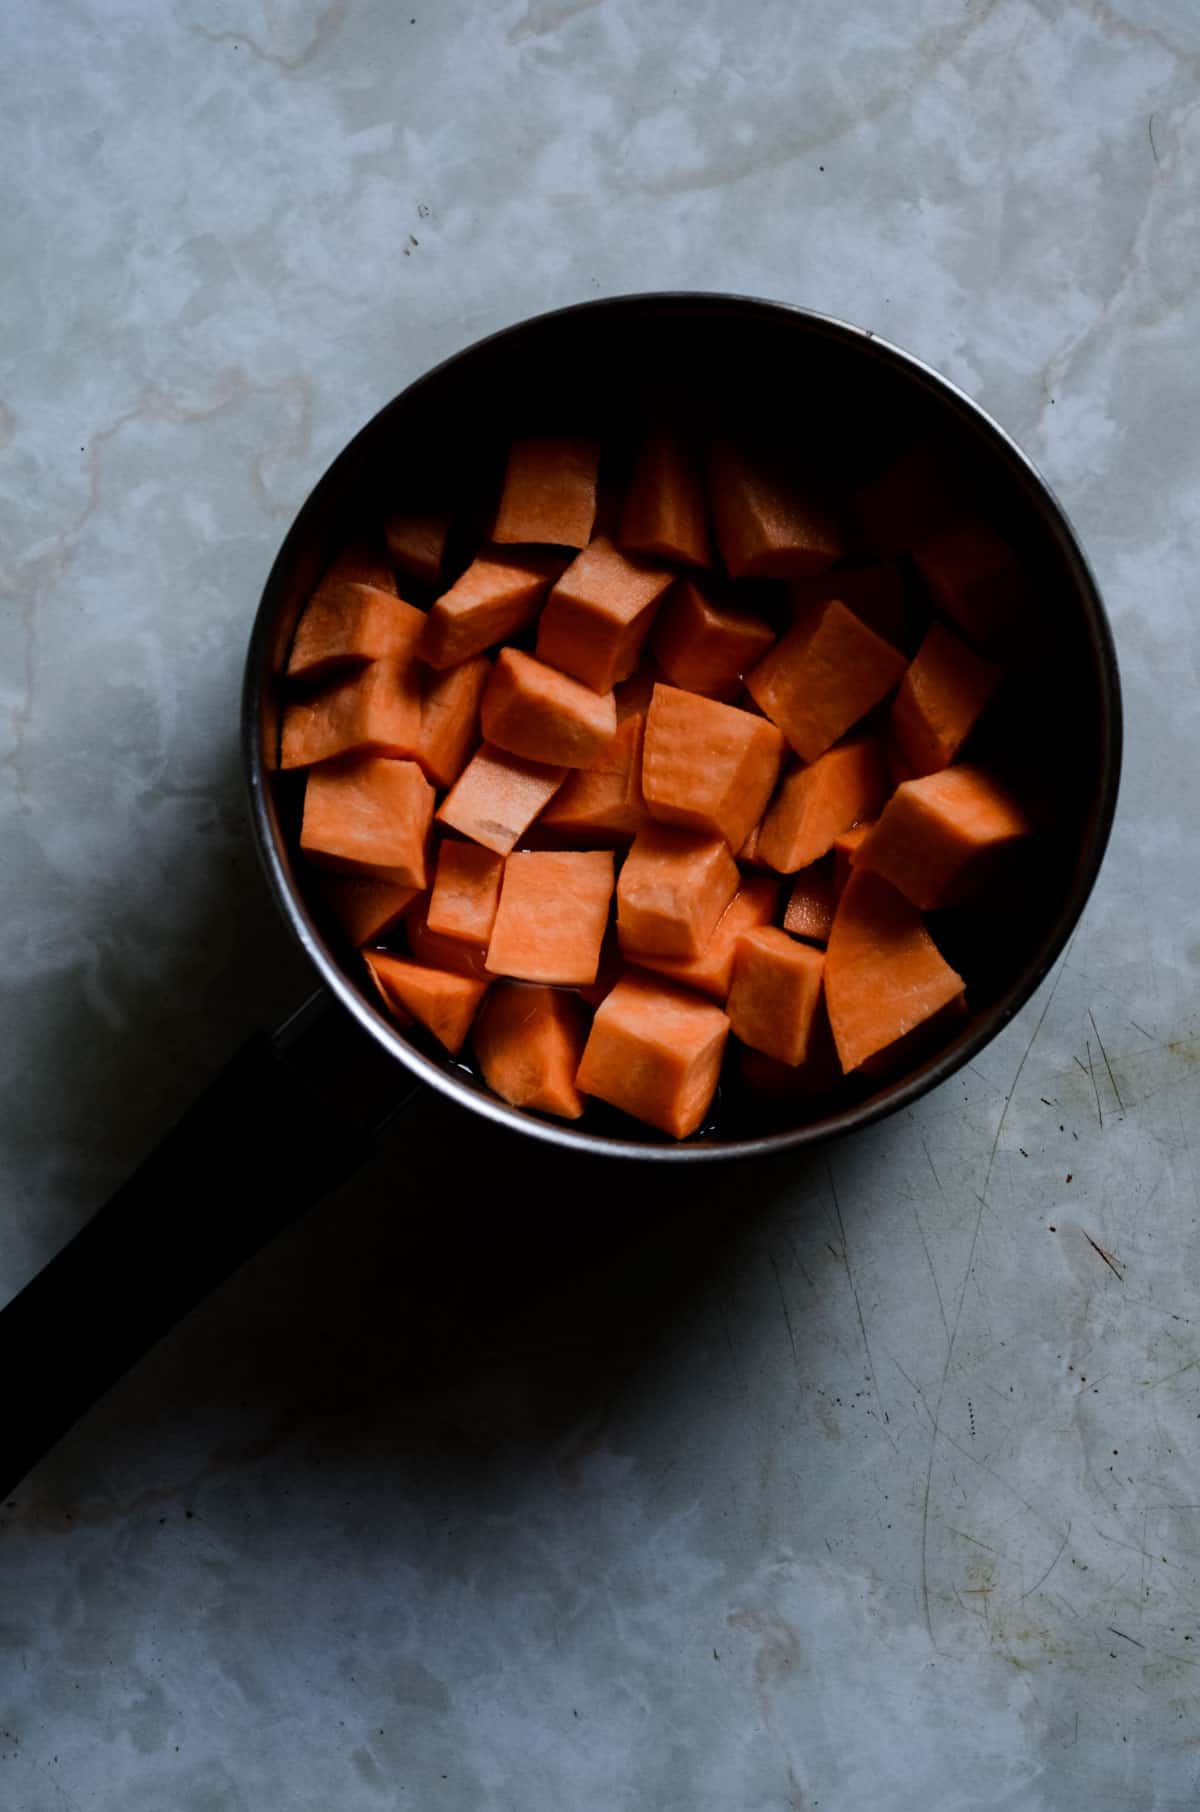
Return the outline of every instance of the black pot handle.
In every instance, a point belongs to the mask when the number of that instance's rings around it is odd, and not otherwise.
[[[327,995],[317,994],[274,1035],[259,1033],[240,1051],[133,1175],[64,1248],[0,1313],[0,1377],[9,1380],[0,1433],[0,1499],[5,1498],[40,1458],[127,1369],[245,1260],[368,1160],[380,1125],[421,1086]]]

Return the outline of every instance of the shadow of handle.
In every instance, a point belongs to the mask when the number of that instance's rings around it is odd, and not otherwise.
[[[376,1129],[421,1086],[324,994],[317,994],[276,1035],[255,1034],[109,1202],[0,1313],[0,1376],[8,1380],[0,1443],[0,1498],[6,1496],[46,1452],[121,1375],[236,1268],[371,1158]]]

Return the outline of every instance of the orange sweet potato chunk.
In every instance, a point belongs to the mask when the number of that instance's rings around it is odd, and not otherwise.
[[[858,852],[875,827],[876,820],[867,820],[840,833],[834,840],[832,852],[833,858],[833,888],[835,900],[840,899],[857,859]]]
[[[569,772],[564,783],[540,815],[538,828],[557,838],[570,836],[576,839],[576,846],[629,842],[646,817],[640,780],[645,715],[636,713],[619,722],[613,739],[589,768]]]
[[[832,860],[827,857],[796,874],[784,916],[783,927],[789,934],[823,945],[827,943],[833,919],[836,900]]]
[[[357,947],[369,944],[386,935],[399,921],[417,894],[417,888],[374,879],[368,876],[346,875],[331,872],[320,876],[320,892],[351,942]]]
[[[648,822],[639,831],[621,869],[617,890],[617,923],[622,952],[639,961],[642,956],[699,957],[738,888],[739,873],[725,839]]]
[[[614,864],[612,851],[519,851],[508,857],[487,959],[488,971],[514,979],[567,986],[590,986],[596,979],[613,890]]]
[[[327,579],[314,593],[298,623],[286,669],[290,678],[316,679],[343,666],[359,664],[383,657],[412,654],[424,628],[424,614],[388,591],[350,581]]]
[[[426,886],[426,853],[435,794],[415,762],[363,757],[327,764],[313,770],[307,778],[300,844],[305,854],[321,865],[418,889]]]
[[[758,876],[745,880],[717,923],[700,954],[690,958],[670,958],[641,954],[634,959],[639,967],[650,970],[681,986],[696,990],[724,1004],[732,982],[736,944],[743,933],[771,923],[774,919],[778,897],[778,883],[768,877]]]
[[[575,1120],[581,1115],[586,1104],[574,1081],[586,1042],[587,1014],[578,998],[555,987],[498,983],[493,987],[474,1025],[473,1047],[485,1080],[495,1093],[511,1105]]]
[[[745,1044],[794,1067],[805,1061],[821,992],[824,954],[773,926],[764,926],[742,934],[736,944],[732,985],[726,1005],[732,1032]]]
[[[658,602],[675,576],[671,572],[621,551],[607,537],[599,537],[583,550],[554,584],[540,619],[536,649],[537,658],[604,694],[633,673]]]
[[[981,715],[1001,678],[1001,669],[980,656],[939,623],[933,623],[902,680],[892,706],[890,724],[892,737],[909,775],[916,777],[934,773],[952,762]]]
[[[549,544],[574,548],[584,548],[591,537],[595,515],[599,448],[595,441],[577,438],[527,438],[514,441],[510,449],[493,532],[494,541],[504,544]]]
[[[684,577],[673,586],[656,618],[649,648],[664,678],[677,688],[717,698],[730,698],[736,691],[741,679],[766,653],[775,640],[774,631],[763,619],[749,612],[719,603],[696,581]]]
[[[568,770],[509,755],[484,743],[472,758],[448,794],[437,814],[439,821],[498,854],[507,855],[562,784]]]
[[[439,787],[449,787],[458,779],[479,739],[479,706],[492,667],[485,656],[476,656],[441,672],[427,671],[422,675],[420,729],[417,758],[430,779]]]
[[[429,1030],[451,1055],[457,1054],[465,1041],[488,984],[463,975],[431,968],[381,952],[372,952],[370,959],[372,973],[387,997]]]
[[[425,585],[436,585],[441,577],[450,525],[449,516],[438,513],[395,512],[385,523],[384,535],[391,560],[399,571]]]
[[[429,929],[439,935],[459,939],[475,946],[486,946],[490,938],[496,914],[505,859],[475,843],[444,840],[440,846],[426,918]]]
[[[793,873],[808,867],[830,851],[837,836],[861,820],[876,817],[886,795],[888,779],[880,750],[873,740],[861,737],[836,746],[812,762],[787,775],[763,821],[756,848],[756,859],[781,873]]]
[[[759,715],[664,684],[655,684],[647,719],[642,759],[642,787],[647,811],[660,821],[722,836],[733,850],[740,849],[766,807],[779,772],[784,746],[780,731]]]
[[[820,574],[841,557],[846,549],[841,528],[818,483],[792,460],[775,452],[750,452],[725,440],[715,440],[709,449],[709,491],[717,539],[727,571],[734,577],[804,578]]]
[[[395,574],[377,535],[362,533],[346,543],[336,554],[326,570],[322,584],[334,582],[356,582],[395,594],[397,590]]]
[[[712,558],[706,494],[698,460],[681,433],[667,425],[659,425],[647,431],[638,449],[631,484],[621,520],[620,539],[622,546],[633,552],[695,566],[707,566]]]
[[[899,785],[871,833],[854,855],[854,867],[881,875],[923,911],[961,901],[996,873],[996,860],[1034,829],[1026,812],[1000,784],[982,770],[965,765],[952,767]]]
[[[843,1071],[850,1072],[924,1022],[964,990],[963,979],[943,960],[926,928],[920,911],[878,875],[855,869],[839,903],[827,948],[824,976],[830,1022]]]
[[[910,644],[910,612],[904,579],[897,564],[889,563],[849,569],[840,568],[814,579],[793,582],[788,591],[797,620],[820,606],[837,599],[881,638],[897,647],[907,649]]]
[[[429,896],[416,899],[404,916],[403,925],[407,946],[414,960],[423,966],[464,975],[486,983],[491,979],[486,967],[486,945],[477,945],[433,931],[428,924]]]
[[[438,670],[452,667],[516,633],[533,620],[555,575],[561,570],[561,561],[544,550],[526,547],[514,552],[495,547],[480,553],[454,584],[435,601],[427,616],[419,651],[422,659]]]
[[[280,764],[283,770],[309,766],[352,754],[370,754],[400,758],[414,756],[419,748],[421,704],[419,671],[409,652],[379,659],[339,680],[313,697],[288,700],[283,719]]]
[[[716,1090],[729,1028],[728,1016],[715,1004],[645,976],[629,973],[618,982],[597,1009],[576,1079],[579,1089],[680,1140],[702,1125]]]
[[[749,674],[745,683],[752,697],[805,761],[813,761],[851,728],[899,682],[908,663],[901,652],[873,632],[838,600],[807,613]]]
[[[601,694],[516,648],[501,649],[482,700],[481,719],[484,736],[492,745],[523,758],[573,769],[590,767],[612,741],[617,725],[616,704],[612,693]]]

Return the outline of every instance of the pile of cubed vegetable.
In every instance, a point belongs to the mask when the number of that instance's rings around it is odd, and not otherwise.
[[[699,447],[668,424],[646,428],[620,488],[598,483],[602,448],[589,439],[525,438],[509,447],[485,541],[450,562],[455,514],[395,514],[374,546],[362,541],[339,553],[301,616],[290,652],[279,756],[283,769],[307,769],[300,847],[389,1015],[475,1063],[496,1094],[518,1107],[575,1120],[593,1097],[678,1140],[703,1128],[725,1063],[736,1062],[739,1086],[803,1103],[905,1054],[921,1031],[943,1037],[966,1010],[965,982],[938,949],[924,915],[978,897],[1033,828],[1026,806],[984,764],[959,757],[998,689],[1029,586],[1013,549],[982,517],[953,504],[936,451],[917,443],[852,495],[831,502],[812,477],[766,448],[724,439]]]

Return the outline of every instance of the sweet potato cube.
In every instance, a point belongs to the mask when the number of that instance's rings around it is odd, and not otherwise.
[[[640,443],[620,528],[621,545],[633,552],[695,566],[707,566],[712,558],[706,494],[698,460],[680,433],[664,424],[650,429]]]
[[[848,1073],[931,1017],[964,990],[963,980],[943,959],[926,929],[922,915],[905,897],[876,874],[856,869],[851,875],[835,915],[825,959],[825,993],[832,1030],[843,1070]]]
[[[320,892],[351,942],[359,948],[384,936],[397,924],[417,894],[417,888],[374,879],[368,876],[346,875],[330,872],[320,878]]]
[[[483,744],[472,758],[444,800],[438,814],[439,821],[498,854],[507,855],[560,786],[568,770],[521,759]]]
[[[899,754],[912,778],[930,774],[951,763],[978,720],[1002,676],[999,667],[981,657],[941,624],[933,623],[901,682],[891,708],[890,729]]]
[[[349,541],[337,552],[326,570],[322,584],[337,582],[355,582],[396,594],[397,590],[395,574],[378,535],[362,533]]]
[[[492,988],[474,1026],[473,1045],[484,1078],[492,1090],[511,1105],[576,1120],[586,1105],[574,1082],[586,1040],[586,1011],[577,997],[553,987],[499,983]]]
[[[876,817],[886,795],[888,780],[881,752],[873,739],[859,738],[838,745],[786,777],[762,823],[756,851],[757,859],[780,873],[792,873],[807,867],[829,852],[837,835],[861,820]]]
[[[814,761],[898,684],[907,664],[903,653],[877,635],[837,599],[808,614],[786,634],[747,677],[746,684],[751,696],[805,761]]]
[[[314,679],[340,668],[385,657],[412,654],[424,628],[425,614],[398,598],[395,593],[351,581],[327,580],[314,593],[299,620],[286,669],[290,678]]]
[[[505,859],[475,843],[444,840],[440,846],[426,919],[429,929],[437,934],[458,939],[478,947],[488,945],[495,919]]]
[[[641,954],[634,959],[639,967],[650,970],[679,985],[707,995],[723,1003],[727,998],[732,981],[736,945],[742,933],[771,923],[775,914],[778,896],[778,883],[767,877],[757,876],[744,881],[717,923],[700,954],[690,958],[670,958]]]
[[[839,568],[815,579],[793,582],[789,589],[790,600],[797,620],[818,607],[837,598],[876,634],[896,647],[907,649],[910,644],[910,613],[904,581],[899,566],[889,563],[850,569]]]
[[[756,714],[670,686],[656,684],[647,718],[642,760],[642,787],[647,810],[660,821],[723,836],[733,850],[739,850],[765,809],[778,775],[784,747],[779,730]]]
[[[655,956],[699,957],[738,887],[738,870],[725,839],[647,822],[639,831],[621,869],[617,890],[617,922],[621,949],[628,957]]]
[[[450,1054],[457,1054],[465,1040],[489,984],[463,975],[431,968],[377,951],[370,958],[371,970],[386,995],[431,1032]]]
[[[899,785],[871,833],[855,854],[854,867],[881,875],[923,911],[959,902],[996,874],[996,860],[1033,830],[1029,816],[1002,786],[982,770],[964,765],[953,767]]]
[[[718,1006],[648,977],[632,974],[622,977],[597,1009],[576,1079],[579,1089],[680,1140],[701,1126],[715,1094],[729,1028],[728,1016]]]
[[[735,693],[742,676],[758,663],[775,641],[774,632],[761,617],[717,603],[697,582],[682,577],[671,590],[657,616],[648,647],[668,683],[688,691],[724,699]]]
[[[489,972],[522,980],[568,986],[587,986],[595,983],[613,890],[614,862],[611,850],[572,851],[519,851],[508,857],[487,959]]]
[[[538,827],[556,837],[573,836],[580,843],[619,843],[631,840],[646,816],[640,782],[645,715],[636,713],[619,722],[614,737],[589,768],[570,771],[564,783],[541,814]]]
[[[613,693],[599,694],[571,677],[515,648],[501,649],[482,700],[481,719],[484,736],[492,745],[524,758],[573,769],[590,767],[612,741],[618,723]]]
[[[303,851],[316,863],[345,872],[364,874],[421,890],[426,886],[426,852],[435,794],[415,762],[360,756],[314,769],[307,779],[300,843]]]
[[[744,1043],[794,1067],[805,1060],[822,986],[824,954],[773,926],[764,926],[742,934],[736,944],[732,986],[726,1003],[732,1032]]]
[[[832,849],[833,861],[833,889],[835,900],[840,899],[856,861],[858,852],[875,827],[875,820],[867,820],[840,833],[834,840]]]
[[[419,669],[408,652],[379,659],[337,681],[313,697],[289,700],[285,708],[282,731],[280,765],[284,769],[310,766],[349,754],[367,754],[403,758],[415,755],[419,746],[421,705]]]
[[[493,532],[494,541],[504,544],[548,544],[582,549],[591,537],[595,514],[599,447],[595,441],[576,438],[528,438],[514,441],[510,449]]]
[[[751,452],[719,439],[709,449],[709,492],[717,539],[727,571],[734,577],[804,578],[822,573],[845,553],[841,527],[815,479],[775,451]]]
[[[984,518],[974,513],[962,515],[913,548],[913,559],[938,609],[948,617],[974,647],[987,655],[1018,651],[1029,629],[1031,612],[1028,576],[1013,549]]]
[[[391,560],[399,571],[425,585],[434,586],[440,581],[450,525],[449,517],[445,514],[396,512],[385,521],[384,536]]]
[[[420,730],[417,758],[430,779],[439,787],[449,787],[458,779],[479,739],[479,705],[492,667],[485,656],[476,656],[443,671],[427,671],[422,674]]]
[[[794,879],[783,919],[784,930],[794,936],[823,945],[827,943],[835,908],[835,891],[832,859],[827,857],[798,872]]]
[[[486,982],[491,979],[486,967],[486,944],[478,945],[433,931],[428,924],[429,896],[415,901],[404,916],[403,927],[408,948],[414,960],[426,967],[464,975]]]
[[[536,656],[603,694],[633,673],[658,602],[675,576],[670,572],[620,550],[607,537],[599,537],[579,554],[552,587],[539,623]]]
[[[495,547],[480,553],[454,584],[435,601],[427,616],[419,652],[422,659],[438,670],[452,667],[515,634],[533,620],[556,573],[562,569],[559,561],[541,549],[523,548],[513,553]]]

